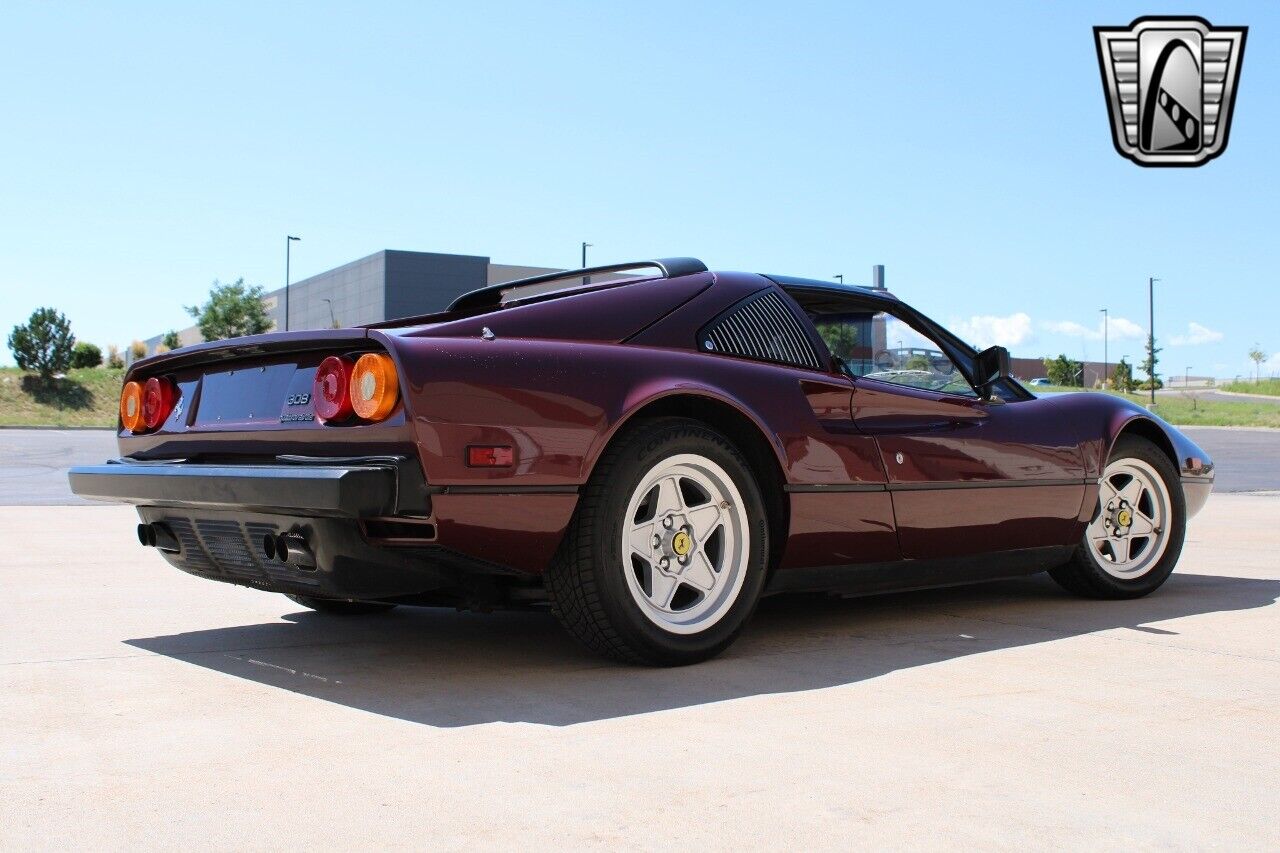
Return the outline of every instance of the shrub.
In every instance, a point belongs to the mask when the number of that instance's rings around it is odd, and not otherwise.
[[[100,366],[103,361],[101,349],[93,343],[81,341],[76,343],[73,349],[70,364],[71,368],[91,368]]]
[[[147,348],[145,343],[139,340],[134,340],[130,346],[130,353],[133,359],[136,360],[144,358],[147,356]]]
[[[112,344],[108,346],[107,367],[114,369],[122,369],[124,366],[124,360],[117,345]]]
[[[176,330],[171,330],[164,335],[162,342],[167,351],[181,348],[182,345],[180,337]]]

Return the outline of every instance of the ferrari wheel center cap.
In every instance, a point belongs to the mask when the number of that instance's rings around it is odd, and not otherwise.
[[[677,556],[682,557],[686,556],[692,549],[692,540],[688,533],[682,530],[675,533],[671,540],[671,549]]]

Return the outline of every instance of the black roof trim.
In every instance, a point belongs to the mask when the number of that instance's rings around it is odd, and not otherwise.
[[[520,287],[557,281],[583,278],[590,275],[621,272],[637,269],[652,268],[660,270],[662,279],[707,272],[708,268],[697,258],[677,257],[615,264],[561,271],[500,283],[465,293],[455,299],[448,308],[449,312],[499,306],[506,292]]]
[[[888,290],[856,285],[843,284],[837,282],[792,276],[769,274],[762,275],[782,287],[798,287],[823,290],[838,293],[852,293],[862,296],[869,296],[897,302],[898,298]]]

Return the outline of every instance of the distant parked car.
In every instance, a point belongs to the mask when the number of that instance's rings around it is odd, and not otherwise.
[[[1052,384],[1048,378],[1044,377],[1040,377],[1030,380],[1029,385],[1032,386],[1051,386]]]
[[[191,575],[278,592],[325,614],[371,613],[402,605],[551,608],[574,636],[601,653],[638,664],[683,664],[711,657],[733,642],[763,594],[798,590],[885,591],[954,584],[1045,571],[1072,592],[1100,599],[1136,598],[1160,587],[1177,562],[1187,524],[1213,488],[1213,463],[1188,437],[1126,399],[1108,394],[1033,395],[1010,376],[1008,352],[997,346],[980,352],[885,291],[779,276],[711,272],[695,259],[673,259],[577,270],[501,284],[463,295],[444,312],[347,329],[282,332],[199,344],[133,363],[121,396],[118,461],[71,470],[76,494],[138,505],[140,540]]]

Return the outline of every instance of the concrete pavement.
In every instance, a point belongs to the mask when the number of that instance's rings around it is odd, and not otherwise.
[[[565,848],[930,847],[1131,849],[1137,847],[1274,849],[1280,846],[1280,656],[1276,642],[1280,621],[1280,498],[1216,494],[1193,524],[1179,571],[1158,594],[1133,602],[1096,602],[1071,598],[1042,577],[965,588],[842,601],[806,598],[767,601],[738,644],[719,660],[680,670],[637,669],[606,664],[575,647],[547,614],[470,614],[410,609],[347,620],[304,612],[282,597],[183,576],[133,541],[133,512],[119,507],[0,508],[0,715],[0,848],[136,849],[141,848]]]

